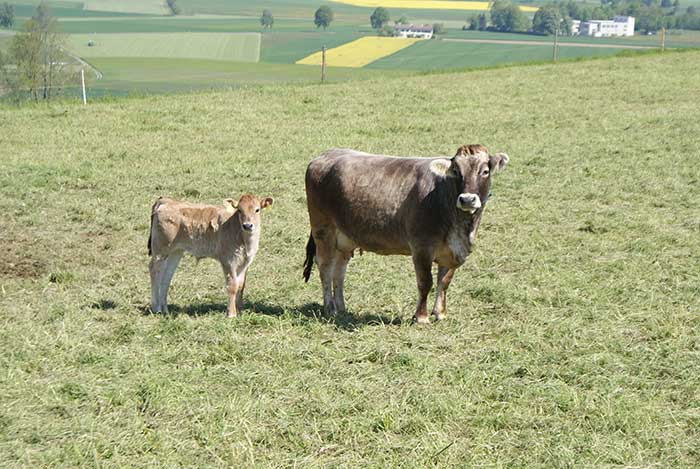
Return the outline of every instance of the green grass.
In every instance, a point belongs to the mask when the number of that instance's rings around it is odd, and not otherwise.
[[[163,0],[84,0],[84,9],[92,11],[103,11],[123,13],[150,14],[160,15],[164,14],[168,11]]]
[[[700,53],[693,52],[316,86],[276,86],[92,104],[86,107],[67,103],[1,109],[0,234],[0,460],[1,466],[349,466],[356,467],[541,466],[697,467],[700,462],[700,264],[699,179],[696,158],[700,118],[700,95],[687,83],[700,73]],[[394,154],[449,154],[465,142],[481,142],[512,157],[508,169],[497,176],[474,253],[457,274],[448,294],[448,320],[428,327],[411,326],[416,289],[410,259],[363,254],[350,262],[347,289],[349,312],[325,319],[319,314],[320,288],[316,273],[308,286],[300,278],[308,229],[303,182],[306,163],[324,149],[340,146]],[[249,274],[245,313],[235,321],[225,320],[222,276],[215,262],[184,260],[175,278],[170,303],[181,313],[173,319],[144,313],[149,298],[146,247],[151,203],[161,194],[212,203],[246,192],[274,196],[276,206],[264,215],[261,248]]]
[[[386,69],[431,70],[483,67],[519,62],[547,61],[552,59],[552,46],[537,45],[491,44],[463,43],[438,41],[423,41],[372,63],[367,68]],[[624,49],[585,48],[573,47],[560,47],[558,51],[558,57],[562,59],[569,58],[604,56],[619,53]]]
[[[126,94],[166,93],[216,88],[230,88],[253,84],[308,82],[317,83],[320,79],[320,68],[311,66],[265,63],[250,63],[187,59],[112,58],[90,59],[90,63],[104,74],[104,78],[99,80],[89,77],[88,86],[90,97],[119,96]],[[336,68],[328,68],[327,75],[329,81],[361,80],[376,77],[401,75],[402,71]]]
[[[260,56],[261,38],[259,33],[142,33],[123,34],[69,35],[68,40],[68,48],[76,54],[85,58],[138,57],[181,58],[257,62]],[[94,41],[94,46],[89,45],[90,40]]]

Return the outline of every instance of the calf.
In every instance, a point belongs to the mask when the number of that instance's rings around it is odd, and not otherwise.
[[[261,210],[272,205],[273,199],[269,197],[262,199],[252,195],[244,195],[238,200],[226,199],[223,206],[194,204],[163,197],[159,198],[152,207],[151,216],[151,226],[148,246],[151,259],[149,266],[151,285],[151,305],[153,312],[167,313],[167,293],[175,271],[184,253],[189,252],[198,259],[205,258],[213,258],[218,260],[223,268],[227,290],[229,294],[228,317],[235,317],[242,308],[242,297],[246,279],[246,273],[258,249],[260,236]]]

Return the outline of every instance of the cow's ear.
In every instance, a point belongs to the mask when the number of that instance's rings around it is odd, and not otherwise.
[[[493,172],[497,172],[505,168],[509,161],[509,156],[505,153],[497,153],[494,155],[489,155],[489,165],[492,171]]]
[[[232,212],[236,209],[238,205],[238,201],[234,199],[225,199],[224,202],[224,207],[225,205],[227,211]]]
[[[264,209],[270,206],[272,206],[273,202],[273,198],[271,197],[267,197],[263,199],[261,203],[261,208]]]

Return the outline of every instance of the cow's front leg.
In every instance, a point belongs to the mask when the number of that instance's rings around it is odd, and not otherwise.
[[[224,271],[226,287],[229,297],[227,311],[227,317],[231,318],[236,317],[238,313],[237,302],[237,297],[239,289],[239,285],[238,278],[233,267],[227,264],[222,264],[223,269]]]
[[[436,320],[442,320],[445,318],[446,306],[446,292],[454,275],[456,269],[439,266],[438,269],[438,282],[435,305],[433,311]]]
[[[427,299],[433,283],[431,268],[432,268],[432,255],[425,252],[413,252],[413,261],[415,269],[419,296],[414,320],[419,324],[429,324],[429,319],[427,307]]]

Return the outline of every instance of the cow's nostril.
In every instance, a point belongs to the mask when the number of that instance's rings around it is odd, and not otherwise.
[[[251,231],[254,227],[255,226],[251,223],[245,223],[241,226],[243,226],[243,228],[249,231]]]

